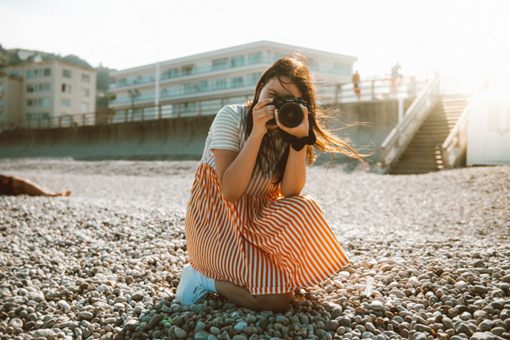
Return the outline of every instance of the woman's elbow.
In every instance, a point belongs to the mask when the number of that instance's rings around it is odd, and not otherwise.
[[[301,191],[282,191],[282,193],[285,199],[286,198],[292,197],[296,196],[299,196],[301,193]]]

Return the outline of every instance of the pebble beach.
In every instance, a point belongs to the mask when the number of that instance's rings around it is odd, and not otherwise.
[[[259,312],[237,307],[214,293],[200,303],[187,307],[173,301],[181,270],[188,260],[184,228],[186,206],[197,161],[77,161],[70,159],[21,159],[0,161],[0,172],[27,178],[52,191],[72,190],[72,197],[60,198],[0,196],[0,339],[376,339],[510,339],[510,166],[472,167],[418,175],[391,176],[361,171],[346,172],[340,163],[308,167],[307,182],[303,192],[317,200],[335,234],[346,245],[351,264],[318,286],[297,289],[295,300],[286,313]]]

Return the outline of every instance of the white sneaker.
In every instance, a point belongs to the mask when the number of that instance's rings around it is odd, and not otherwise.
[[[207,295],[208,292],[205,287],[202,280],[202,274],[195,270],[190,264],[186,264],[183,268],[181,276],[176,292],[176,301],[181,302],[182,305],[189,305],[197,303],[199,300]]]

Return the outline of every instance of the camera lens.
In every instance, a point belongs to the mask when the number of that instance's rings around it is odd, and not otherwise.
[[[303,120],[304,116],[303,110],[301,108],[298,103],[292,102],[283,104],[278,111],[278,118],[281,124],[287,127],[292,128],[300,125]]]

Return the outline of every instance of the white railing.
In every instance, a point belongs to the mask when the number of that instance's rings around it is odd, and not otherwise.
[[[432,107],[436,104],[439,97],[439,78],[437,72],[407,110],[403,118],[390,133],[381,146],[381,152],[380,165],[383,171],[387,172],[392,164],[400,157],[426,118]]]
[[[442,156],[444,164],[446,168],[452,168],[457,167],[465,154],[467,147],[467,140],[468,118],[468,109],[469,105],[467,105],[463,112],[456,123],[454,127],[442,145]]]
[[[395,100],[415,97],[423,90],[430,80],[424,77],[408,76],[395,79],[388,77],[383,77],[359,82],[360,94],[359,99],[356,94],[352,83],[338,84],[324,84],[318,83],[317,87],[320,100],[320,104],[325,105],[344,103],[350,103],[372,101],[376,101]]]

